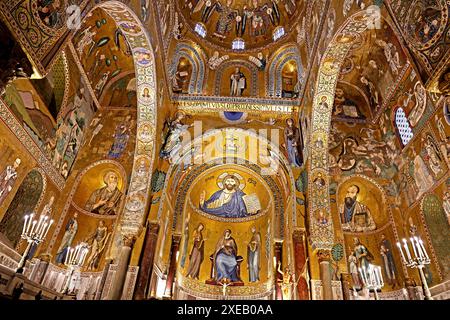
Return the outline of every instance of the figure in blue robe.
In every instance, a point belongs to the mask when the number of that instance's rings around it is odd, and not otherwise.
[[[231,236],[231,230],[227,229],[224,233],[224,235],[217,243],[213,261],[214,265],[214,278],[217,283],[224,282],[237,282],[241,281],[238,270],[239,266],[237,259],[237,246],[235,240]]]
[[[243,199],[245,193],[239,189],[239,179],[232,175],[229,175],[223,179],[223,189],[214,193],[208,200],[204,201],[205,192],[202,193],[200,201],[200,209],[205,212],[217,216],[231,218],[239,218],[248,216],[247,208]]]
[[[208,208],[208,205],[220,199],[222,194],[227,191],[219,190],[212,195],[208,200],[204,202],[203,206],[200,207],[201,210],[207,213],[218,216],[230,218],[237,218],[244,217],[248,216],[247,210],[244,202],[242,197],[246,194],[240,190],[233,192],[230,200],[219,207],[213,208]]]

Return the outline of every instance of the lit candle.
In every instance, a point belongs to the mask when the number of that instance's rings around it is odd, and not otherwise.
[[[363,275],[365,280],[365,284],[368,285],[369,285],[369,283],[367,275],[367,271],[365,267],[363,267]]]
[[[31,214],[29,218],[28,224],[26,232],[26,234],[29,234],[30,229],[32,222],[34,214]]]
[[[417,237],[414,237],[414,239],[416,242],[417,249],[419,253],[419,255],[421,259],[425,259],[425,256],[421,249],[419,241]]]
[[[411,236],[410,240],[412,244],[413,251],[416,258],[417,258],[421,255],[418,255],[418,249],[419,251],[418,247],[416,251],[416,247],[414,239]]]
[[[364,286],[366,285],[365,279],[361,268],[358,268],[361,278],[362,281]]]
[[[380,266],[377,268],[378,270],[380,281],[380,286],[383,287],[384,285],[383,277],[382,275],[381,268]]]
[[[25,221],[24,222],[22,234],[25,234],[25,232],[27,224],[28,219],[28,215],[25,215],[24,219],[25,217]]]
[[[72,248],[68,247],[66,252],[65,263],[63,264],[67,265],[70,253],[70,249]]]
[[[41,227],[41,233],[40,231],[39,237],[42,241],[43,240],[43,236],[48,224],[46,221],[43,225],[42,229]]]
[[[44,215],[43,222],[40,229],[39,230],[39,234],[42,235],[43,235],[43,233],[45,225],[49,225],[48,224],[47,222],[48,218],[49,217],[45,216]]]
[[[424,244],[422,240],[423,239],[419,239],[419,242],[423,252],[425,255],[427,260],[431,260],[430,259],[424,246]]]
[[[47,230],[46,230],[44,235],[43,235],[42,239],[45,239],[49,230],[51,225],[53,224],[54,220],[50,220],[50,222],[47,227]]]
[[[88,252],[88,249],[87,248],[83,250],[83,256],[80,266],[83,266]]]
[[[403,239],[404,245],[405,250],[408,258],[408,262],[409,261],[413,260],[411,258],[411,254],[410,254],[406,239]]]
[[[37,222],[37,220],[33,220],[32,226],[30,231],[30,235],[33,235],[34,230]]]
[[[43,221],[44,216],[43,218],[42,214],[39,218],[38,223],[36,227],[35,232],[37,234],[39,234],[41,225]]]
[[[401,254],[402,259],[406,264],[406,260],[402,250],[400,242],[397,242],[397,245]]]

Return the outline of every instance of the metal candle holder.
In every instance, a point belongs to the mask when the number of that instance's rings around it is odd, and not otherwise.
[[[431,261],[424,246],[423,240],[416,236],[409,239],[413,250],[414,256],[411,255],[411,250],[410,252],[408,242],[406,239],[402,239],[403,245],[403,250],[400,242],[397,242],[397,246],[401,254],[402,260],[405,265],[410,268],[417,268],[419,271],[421,281],[424,294],[425,300],[433,300],[423,271],[425,265],[430,264]],[[405,251],[406,257],[403,251]]]
[[[17,268],[16,273],[23,273],[25,264],[29,253],[33,245],[38,245],[43,242],[47,235],[50,228],[54,221],[52,220],[49,221],[49,216],[41,214],[39,218],[34,219],[35,215],[34,213],[29,215],[25,215],[24,219],[25,219],[21,236],[22,239],[26,240],[28,244],[24,252]]]

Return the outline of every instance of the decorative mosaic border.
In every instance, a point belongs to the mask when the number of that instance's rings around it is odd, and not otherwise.
[[[157,79],[155,67],[155,60],[153,50],[146,32],[139,19],[134,12],[121,2],[115,1],[97,4],[92,10],[99,7],[104,9],[113,19],[122,30],[131,48],[133,54],[137,84],[137,92],[140,93],[145,89],[149,89],[149,97],[144,99],[138,96],[137,135],[133,167],[130,182],[130,190],[127,195],[121,221],[121,231],[122,235],[131,237],[138,235],[144,221],[149,198],[152,173],[151,169],[155,158],[156,131],[157,121],[157,103],[156,101]],[[139,177],[136,172],[140,165],[141,158],[147,161],[146,172],[147,181],[144,189],[139,190],[135,190],[132,186],[139,183]],[[141,31],[135,34],[123,29],[121,22],[138,25]],[[141,58],[141,53],[145,53],[146,59]]]
[[[368,25],[367,18],[364,11],[360,11],[351,16],[336,33],[323,56],[322,62],[320,66],[316,87],[312,115],[312,123],[310,137],[310,154],[308,182],[311,196],[308,198],[310,222],[310,236],[313,249],[331,249],[334,243],[334,232],[332,219],[328,219],[327,224],[320,224],[315,217],[320,210],[330,214],[331,210],[330,206],[328,164],[328,137],[330,130],[332,108],[324,108],[320,101],[324,96],[328,105],[332,105],[334,100],[334,94],[342,64],[358,35],[365,31]],[[321,188],[313,183],[314,179],[320,172],[325,178],[325,187]]]
[[[272,97],[282,97],[282,69],[288,62],[292,60],[296,61],[297,65],[298,81],[303,80],[304,77],[303,66],[300,56],[299,48],[292,46],[286,48],[281,51],[273,58],[269,68],[268,79],[266,79],[266,95]]]
[[[197,45],[192,45],[188,43],[182,42],[184,43],[178,43],[175,49],[175,53],[172,58],[172,61],[168,70],[169,79],[173,79],[175,75],[178,65],[180,58],[183,57],[187,59],[191,62],[193,69],[188,90],[189,94],[201,94],[203,91],[203,86],[204,82],[207,77],[208,70],[205,66],[205,55],[201,48]]]
[[[254,132],[238,128],[225,128],[223,129],[219,129],[211,130],[195,139],[192,144],[187,145],[182,151],[182,155],[177,162],[171,165],[168,169],[162,195],[157,217],[160,219],[164,206],[165,201],[168,197],[169,183],[173,183],[171,178],[175,171],[185,162],[185,158],[190,156],[192,147],[193,146],[208,138],[219,134],[223,134],[223,131],[243,133],[255,138],[262,139],[265,144],[272,145],[266,138],[259,136]],[[295,182],[292,170],[285,156],[279,152],[277,152],[278,149],[275,145],[272,151],[279,161],[283,171],[289,176],[288,180],[290,181],[291,197],[295,197]],[[280,216],[280,227],[281,229],[280,238],[283,238],[284,229],[283,227],[285,223],[284,216]],[[178,215],[174,214],[173,227],[172,225],[173,230],[176,230],[177,219]],[[292,213],[296,215],[296,201],[292,200]],[[253,164],[249,164],[257,168],[255,172],[258,172],[259,167]],[[172,194],[175,190],[171,190]]]
[[[28,152],[36,161],[38,165],[45,173],[50,179],[53,183],[60,191],[64,188],[65,180],[52,164],[46,156],[39,147],[25,130],[14,115],[9,109],[4,101],[0,97],[0,118],[9,129],[13,133]]]

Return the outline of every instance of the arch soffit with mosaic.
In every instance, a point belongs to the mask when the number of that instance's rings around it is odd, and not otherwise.
[[[326,101],[329,107],[333,105],[335,92],[342,64],[357,37],[368,29],[367,17],[364,11],[359,11],[347,19],[335,34],[324,54],[321,62],[318,75],[315,86],[315,91],[312,114],[312,121],[310,134],[309,171],[308,182],[310,195],[308,200],[309,204],[310,230],[311,242],[314,249],[331,249],[334,243],[334,233],[332,219],[328,219],[327,224],[321,226],[315,218],[315,214],[320,210],[330,212],[329,180],[328,171],[328,136],[330,129],[332,108],[326,108],[321,102],[322,97],[326,97]],[[319,173],[325,177],[325,187],[321,189],[312,182]]]
[[[187,59],[191,62],[193,69],[190,81],[189,88],[189,94],[202,94],[203,90],[204,83],[207,78],[208,70],[205,65],[206,58],[205,54],[201,48],[196,44],[188,42],[181,42],[175,47],[173,56],[170,62],[168,70],[169,78],[172,79],[175,75],[180,58],[183,57]],[[167,55],[167,59],[169,59],[170,55]]]
[[[138,95],[137,108],[137,135],[133,167],[130,180],[130,185],[136,183],[139,178],[135,173],[139,165],[138,160],[145,159],[146,163],[145,171],[148,178],[145,188],[128,193],[125,200],[125,204],[120,223],[123,235],[131,237],[137,235],[143,223],[148,205],[148,200],[146,196],[149,193],[152,173],[151,169],[154,163],[156,134],[155,130],[157,122],[156,87],[157,88],[154,53],[149,39],[144,27],[132,9],[120,2],[114,1],[101,2],[90,8],[89,13],[99,8],[101,9],[112,18],[123,33],[130,46],[133,56],[136,78],[136,88],[138,93],[148,88],[149,94],[147,98],[143,98]],[[127,205],[130,201],[136,203],[137,199],[141,202],[139,208],[135,210],[131,210],[127,209]],[[122,27],[122,23],[133,24],[137,26],[137,32],[130,32],[126,29]]]
[[[288,44],[276,52],[270,60],[270,64],[269,69],[266,80],[266,95],[273,97],[282,97],[282,75],[281,75],[283,68],[286,64],[292,60],[296,62],[297,66],[297,71],[299,80],[303,79],[304,75],[303,65],[301,59],[300,52],[298,48],[295,44]]]

